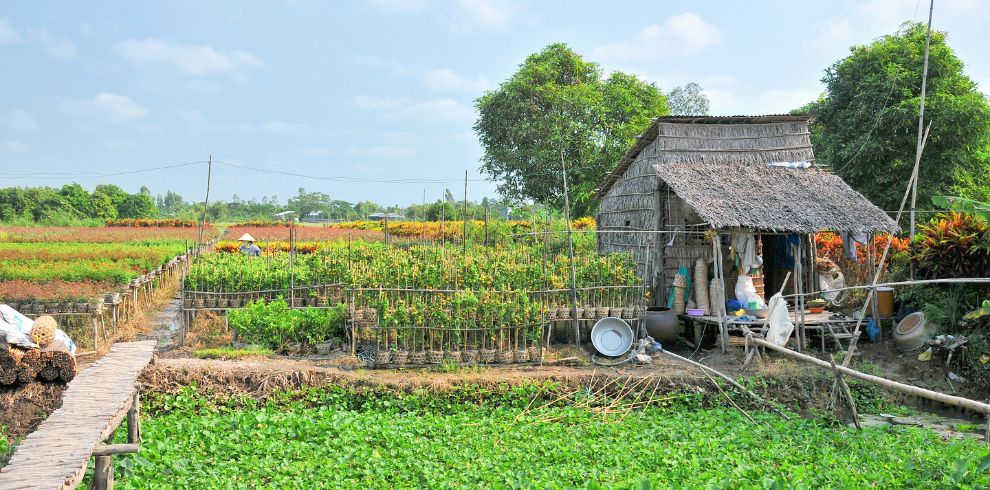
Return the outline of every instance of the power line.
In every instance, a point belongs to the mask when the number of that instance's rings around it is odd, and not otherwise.
[[[258,173],[282,175],[315,180],[332,181],[350,183],[399,183],[430,184],[455,183],[462,182],[463,179],[412,178],[381,179],[347,176],[319,176],[279,170],[265,169],[238,163],[218,161],[214,161],[214,163],[247,170],[253,171]],[[485,181],[485,179],[469,179],[469,181],[480,182]]]
[[[178,168],[207,163],[206,161],[191,162],[131,170],[115,172],[100,173],[98,172],[32,172],[22,173],[0,172],[0,176],[14,178],[44,180],[64,180],[68,177],[75,178],[102,178],[141,173]]]

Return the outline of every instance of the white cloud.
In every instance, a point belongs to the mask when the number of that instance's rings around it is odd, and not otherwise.
[[[18,141],[0,141],[0,147],[12,153],[22,153],[26,151],[27,147],[22,143]]]
[[[13,130],[28,131],[34,130],[38,128],[38,124],[36,119],[33,114],[21,109],[15,109],[5,114],[0,114],[0,124]]]
[[[7,45],[16,44],[24,41],[24,38],[20,31],[12,25],[10,23],[6,17],[0,17],[0,45]]]
[[[40,43],[47,54],[52,57],[58,59],[69,59],[75,57],[77,53],[75,45],[67,38],[57,36],[46,28],[42,28],[31,30],[30,37]]]
[[[351,154],[366,157],[384,159],[408,159],[416,156],[417,152],[415,148],[410,147],[386,145],[379,146],[351,147],[348,150]]]
[[[65,105],[65,111],[71,114],[91,118],[101,122],[118,123],[129,122],[143,118],[148,112],[142,105],[125,95],[102,92],[87,100],[71,102]]]
[[[424,81],[431,90],[442,92],[460,91],[475,92],[484,91],[490,87],[489,82],[483,78],[471,79],[467,77],[447,68],[442,68],[435,70],[429,71],[424,74]]]
[[[191,46],[159,39],[148,38],[143,40],[129,39],[118,43],[115,49],[119,55],[135,66],[158,65],[169,65],[184,74],[199,76],[217,74],[229,74],[239,78],[244,77],[247,71],[263,66],[262,61],[250,53],[239,50],[218,50],[206,45]]]
[[[389,14],[418,12],[424,10],[427,6],[427,0],[370,0],[369,3],[377,10],[382,13]]]
[[[372,55],[357,55],[352,58],[352,61],[357,64],[372,67],[385,69],[395,74],[402,75],[408,75],[415,74],[422,71],[422,68],[393,59]]]
[[[642,29],[633,39],[595,48],[594,53],[596,57],[616,59],[652,59],[668,57],[685,57],[695,55],[719,43],[722,35],[715,26],[706,22],[695,13],[687,12],[672,17],[662,24],[655,24]]]
[[[380,111],[383,117],[387,119],[402,119],[427,122],[466,122],[473,121],[475,114],[474,110],[452,99],[443,98],[417,102],[404,98],[381,97],[361,95],[353,98],[352,101],[355,106],[364,109]]]
[[[448,12],[441,17],[441,21],[454,31],[459,32],[468,32],[476,29],[489,30],[500,30],[509,26],[511,20],[518,16],[522,10],[521,4],[511,0],[457,0],[446,7]]]

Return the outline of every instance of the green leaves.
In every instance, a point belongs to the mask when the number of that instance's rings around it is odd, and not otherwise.
[[[301,343],[305,345],[313,345],[334,338],[343,338],[345,331],[346,310],[343,304],[330,308],[312,308],[290,309],[284,298],[280,297],[276,300],[268,302],[262,300],[255,301],[242,308],[230,310],[228,320],[241,342],[266,346],[275,349],[281,348],[290,343]]]
[[[978,489],[989,484],[990,459],[980,441],[971,440],[943,442],[937,434],[920,428],[872,428],[861,431],[831,427],[816,420],[781,420],[769,413],[752,412],[759,424],[751,424],[735,411],[682,405],[607,416],[563,403],[522,413],[544,388],[529,386],[495,394],[479,387],[454,388],[451,393],[388,394],[388,390],[363,387],[361,393],[340,387],[304,390],[294,394],[273,394],[264,405],[254,402],[234,408],[203,408],[203,398],[190,389],[169,397],[169,412],[144,421],[142,453],[117,460],[117,484],[122,488],[243,488],[253,486],[305,488],[583,488],[591,489],[702,488],[945,488],[952,485]],[[149,409],[160,412],[163,398],[149,395]]]

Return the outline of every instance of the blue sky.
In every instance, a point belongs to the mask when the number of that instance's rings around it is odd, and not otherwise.
[[[478,164],[482,151],[472,131],[474,99],[512,74],[526,56],[553,42],[565,42],[606,69],[635,72],[665,90],[694,80],[706,88],[714,114],[784,113],[818,96],[823,69],[846,54],[849,47],[895,30],[902,21],[926,17],[926,0],[876,0],[821,2],[652,1],[622,2],[491,0],[385,0],[322,2],[300,0],[283,2],[6,2],[0,6],[0,173],[34,173],[32,179],[0,174],[0,186],[116,183],[133,192],[144,183],[156,194],[171,190],[200,201],[205,190],[205,164],[102,178],[93,175],[206,160],[208,154],[223,162],[298,174],[351,179],[347,182],[258,173],[228,164],[214,166],[212,200],[277,194],[283,202],[300,187],[326,192],[337,199],[406,204],[439,198],[447,186],[460,196],[465,169],[470,174],[469,199],[494,195],[494,184],[479,181]],[[990,85],[990,61],[985,51],[990,2],[979,0],[942,0],[936,4],[934,28],[949,31],[951,43],[985,93]],[[448,182],[387,183],[374,181],[411,179]]]

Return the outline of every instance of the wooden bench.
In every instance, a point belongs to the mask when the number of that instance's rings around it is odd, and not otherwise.
[[[96,457],[95,471],[89,488],[104,489],[113,487],[112,455],[138,452],[140,439],[139,396],[136,381],[139,373],[153,360],[155,341],[116,343],[108,354],[85,369],[70,382],[63,396],[62,406],[52,414],[17,446],[7,466],[0,469],[0,490],[29,489],[72,489],[77,487],[84,478],[90,457]],[[127,418],[128,444],[103,445]]]

